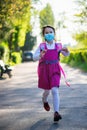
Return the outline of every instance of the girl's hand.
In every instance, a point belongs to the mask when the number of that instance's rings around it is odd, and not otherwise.
[[[41,59],[45,54],[47,50],[42,50],[40,54]]]
[[[64,47],[60,50],[62,51],[69,52],[67,48],[65,47]]]

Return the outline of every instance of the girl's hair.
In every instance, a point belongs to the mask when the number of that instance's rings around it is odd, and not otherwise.
[[[53,29],[53,30],[55,34],[55,28],[49,25],[45,26],[42,28],[42,34],[44,35],[45,30],[46,28],[50,28]]]

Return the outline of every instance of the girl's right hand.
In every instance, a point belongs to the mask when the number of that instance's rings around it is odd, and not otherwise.
[[[45,54],[47,50],[42,50],[40,54],[41,59]]]

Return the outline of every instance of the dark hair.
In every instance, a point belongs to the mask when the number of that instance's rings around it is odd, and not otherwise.
[[[50,28],[53,29],[53,30],[55,34],[55,28],[49,25],[45,26],[42,28],[42,33],[44,36],[44,32],[46,28]]]

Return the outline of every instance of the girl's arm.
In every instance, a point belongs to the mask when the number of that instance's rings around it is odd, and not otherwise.
[[[36,61],[40,59],[40,47],[38,47],[34,53],[33,56],[33,60]]]
[[[65,56],[69,56],[70,52],[69,51],[66,47],[64,47],[61,49],[61,53]]]
[[[69,56],[70,53],[68,49],[67,48],[62,46],[62,43],[57,43],[58,48],[60,53],[61,53],[65,56]]]

